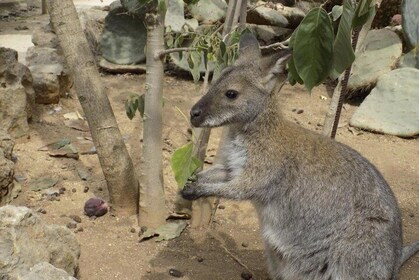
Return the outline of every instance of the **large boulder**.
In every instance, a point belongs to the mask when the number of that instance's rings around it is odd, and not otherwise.
[[[78,261],[80,254],[80,246],[73,232],[63,226],[51,225],[46,225],[35,212],[25,207],[19,207],[9,205],[0,207],[0,279],[47,279],[45,278],[28,278],[31,272],[38,271],[43,265],[38,263],[47,262],[59,269],[63,270],[67,273],[72,276],[76,275],[78,268]],[[47,278],[50,279],[61,279],[59,278]]]
[[[18,62],[18,56],[15,50],[0,47],[0,126],[14,137],[20,137],[26,135],[29,129],[28,125],[28,121],[32,116],[32,111],[34,104],[34,90],[32,84],[32,76],[28,68],[22,64]]]
[[[28,49],[26,58],[27,64],[32,74],[33,80],[33,85],[35,92],[35,97],[36,103],[43,104],[59,103],[60,96],[65,96],[68,92],[72,85],[68,72],[65,66],[64,59],[59,53],[57,49],[48,47],[32,47]]]
[[[54,267],[54,266],[47,262],[42,262],[35,265],[35,266],[31,268],[29,273],[20,278],[20,280],[77,280],[77,279],[71,276],[65,271],[61,269]]]
[[[418,92],[419,84],[419,70],[414,68],[407,67],[394,70],[380,77],[377,85],[365,99],[360,106],[355,112],[350,121],[351,125],[367,130],[404,137],[412,137],[419,134],[419,96]]]
[[[12,200],[13,196],[13,192],[14,184],[13,180],[14,178],[14,163],[12,160],[12,153],[14,145],[14,141],[10,135],[8,135],[6,131],[0,128],[0,206],[4,205],[8,203]]]
[[[39,26],[35,28],[32,34],[32,43],[37,47],[59,48],[59,41],[57,35],[54,33],[50,24],[48,24],[43,26]]]
[[[81,25],[84,31],[89,44],[90,48],[95,55],[101,55],[99,46],[102,32],[103,32],[105,21],[105,19],[108,14],[108,12],[100,8],[93,7],[88,9],[84,8],[78,9],[78,13]]]
[[[348,90],[354,92],[358,90],[373,87],[381,76],[389,72],[396,67],[399,60],[402,54],[402,42],[396,33],[390,30],[384,29],[379,30],[373,30],[369,31],[360,49],[352,66],[352,72],[348,82]]]
[[[119,64],[123,65],[128,64],[138,64],[145,61],[145,55],[144,51],[146,43],[146,29],[144,25],[144,18],[136,14],[127,14],[127,10],[122,6],[115,4],[105,19],[105,24],[100,43],[100,51],[104,59],[115,64]]]

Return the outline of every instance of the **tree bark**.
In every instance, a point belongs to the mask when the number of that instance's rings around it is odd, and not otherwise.
[[[165,223],[167,215],[167,210],[165,204],[162,164],[162,106],[163,94],[164,56],[159,55],[164,49],[164,22],[165,10],[146,14],[145,21],[147,28],[147,35],[146,60],[147,62],[145,104],[143,136],[143,153],[142,182],[140,186],[140,207],[139,224],[145,226],[155,228]]]
[[[212,221],[214,218],[220,199],[209,197],[207,198],[201,198],[192,202],[192,216],[191,227],[196,228],[204,228],[210,226]],[[233,30],[240,20],[241,25],[245,27],[246,21],[247,0],[231,0],[228,5],[226,17],[222,34],[223,38],[227,41],[226,44],[229,44],[228,39],[226,35]],[[205,159],[205,155],[211,130],[207,128],[206,129],[198,130],[197,137],[196,149],[194,154],[203,161]],[[224,127],[221,134],[219,146],[215,160],[215,164],[220,161],[219,155],[221,148],[225,143],[225,139],[228,132],[228,128]],[[207,90],[207,73],[203,88],[203,94],[205,94]],[[213,77],[213,79],[217,79],[219,77]]]
[[[136,214],[138,209],[138,181],[135,175],[133,164],[124,143],[109,101],[105,93],[99,73],[96,66],[94,57],[90,49],[84,33],[81,27],[75,7],[71,0],[62,0],[58,1],[48,0],[48,10],[53,28],[59,39],[62,50],[74,81],[76,92],[90,128],[93,141],[96,147],[98,156],[108,188],[113,209],[119,214],[124,215]]]
[[[347,94],[347,85],[350,75],[351,69],[351,65],[345,72],[341,74],[337,85],[334,90],[331,102],[327,113],[325,119],[322,134],[331,138],[334,139],[336,135],[337,130],[341,112],[346,94]],[[368,32],[371,29],[371,25],[374,19],[375,14],[373,14],[363,26],[359,31],[359,29],[354,32],[352,47],[356,54],[359,50],[359,46],[363,44]],[[381,4],[381,0],[376,0],[375,4],[378,8]]]
[[[47,14],[47,0],[42,0],[41,3],[41,13],[43,14]]]

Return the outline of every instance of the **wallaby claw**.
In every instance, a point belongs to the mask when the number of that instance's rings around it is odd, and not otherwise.
[[[195,200],[199,198],[201,196],[196,192],[197,188],[192,185],[194,184],[186,183],[184,187],[180,192],[181,195],[184,199],[189,200]]]
[[[196,174],[192,175],[186,180],[189,182],[194,182],[198,180],[196,179],[198,179]]]

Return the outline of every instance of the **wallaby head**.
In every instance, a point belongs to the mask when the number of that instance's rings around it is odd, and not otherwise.
[[[286,62],[290,55],[290,51],[280,51],[275,54],[268,57],[262,57],[257,39],[251,33],[247,33],[241,36],[239,47],[239,56],[235,63],[231,66],[224,69],[218,79],[211,86],[207,94],[200,99],[192,108],[190,113],[192,126],[201,127],[215,127],[227,124],[243,123],[247,123],[253,120],[266,106],[269,101],[271,94],[275,93],[284,82],[286,78],[283,74]]]

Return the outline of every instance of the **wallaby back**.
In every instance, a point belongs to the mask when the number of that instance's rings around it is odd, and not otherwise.
[[[185,199],[196,199],[203,196],[215,196],[239,200],[252,200],[259,216],[262,235],[265,245],[269,271],[274,280],[315,279],[321,280],[338,279],[396,279],[402,257],[402,237],[400,213],[394,196],[389,186],[374,166],[353,149],[284,120],[279,109],[281,105],[275,93],[285,79],[283,73],[289,52],[267,58],[261,58],[258,41],[251,35],[244,35],[240,42],[239,58],[233,66],[224,70],[221,76],[210,88],[208,92],[191,110],[191,121],[194,126],[217,126],[228,125],[229,131],[222,152],[222,163],[197,174],[196,180],[189,182],[181,193]]]

